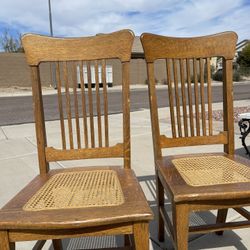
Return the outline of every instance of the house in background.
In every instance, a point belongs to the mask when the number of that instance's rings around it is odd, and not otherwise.
[[[244,40],[243,40],[236,45],[236,50],[238,54],[241,50],[242,51],[243,48],[250,43],[250,40],[246,39]]]
[[[243,40],[236,45],[236,51],[234,61],[235,67],[237,66],[236,63],[236,62],[239,52],[241,52],[244,47],[249,44],[250,44],[250,40],[246,39],[244,40]],[[217,58],[216,63],[216,70],[218,70],[222,69],[222,58]]]

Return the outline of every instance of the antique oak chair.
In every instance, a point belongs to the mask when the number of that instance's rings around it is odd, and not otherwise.
[[[158,228],[158,237],[160,241],[164,241],[164,224],[166,224],[174,243],[175,248],[181,250],[188,249],[188,233],[197,233],[216,232],[221,235],[225,229],[229,229],[249,227],[250,214],[243,206],[250,204],[250,162],[244,159],[234,155],[234,132],[232,78],[232,64],[235,53],[235,47],[237,39],[237,35],[231,31],[219,34],[194,38],[181,38],[167,37],[145,33],[140,36],[144,50],[147,67],[149,86],[149,95],[156,174],[157,178],[157,190],[159,219]],[[223,58],[223,113],[224,127],[220,133],[214,132],[212,116],[213,112],[211,82],[211,58],[216,56]],[[155,73],[158,59],[165,62],[167,79],[167,88],[171,126],[169,135],[163,128],[163,117],[159,123],[160,115],[157,100],[155,81],[157,77]],[[224,145],[224,153],[184,154],[171,156],[165,155],[170,148],[204,145],[211,145],[218,144]],[[216,224],[195,226],[189,226],[189,212],[194,211],[218,209]],[[241,222],[234,222],[226,223],[226,219],[228,208],[233,208],[247,219]],[[164,194],[165,190],[171,203],[173,224],[164,207]]]
[[[129,248],[129,244],[134,245],[136,249],[144,250],[149,248],[149,237],[148,224],[152,218],[152,214],[141,188],[130,166],[130,113],[129,90],[129,67],[134,34],[129,30],[124,30],[113,33],[83,38],[53,38],[44,36],[28,34],[23,36],[22,40],[28,64],[31,68],[34,110],[40,174],[33,180],[5,206],[0,210],[0,250],[14,249],[16,241],[42,240],[53,239],[54,249],[61,249],[61,243],[60,239],[84,236],[115,235],[119,234],[124,235],[126,248]],[[53,62],[56,70],[58,107],[60,116],[60,124],[57,131],[61,131],[61,148],[46,146],[51,137],[45,134],[48,130],[44,116],[44,106],[41,85],[40,68],[44,62]],[[119,59],[122,76],[122,97],[120,102],[122,111],[120,126],[121,130],[120,142],[115,144],[110,135],[112,132],[109,113],[106,74],[106,66],[110,59]],[[49,162],[68,160],[91,159],[95,158],[118,158],[123,159],[123,166],[113,166],[87,167],[49,170]],[[95,80],[95,91],[92,91],[91,85]],[[77,91],[77,84],[81,84],[81,91]],[[70,92],[70,86],[74,90]]]

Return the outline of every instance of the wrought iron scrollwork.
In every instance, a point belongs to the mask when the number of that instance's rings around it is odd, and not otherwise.
[[[245,139],[248,135],[250,132],[250,119],[241,119],[238,123],[240,129],[241,135],[242,144],[246,151],[246,154],[250,156],[250,152],[248,148],[245,143]]]

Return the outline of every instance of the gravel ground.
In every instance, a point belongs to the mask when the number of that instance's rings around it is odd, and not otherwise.
[[[238,122],[238,115],[241,113],[250,113],[250,106],[246,106],[242,107],[235,107],[234,110],[234,121],[237,122]],[[213,110],[212,117],[213,115],[213,120],[218,121],[223,121],[223,110],[215,110],[214,112]]]

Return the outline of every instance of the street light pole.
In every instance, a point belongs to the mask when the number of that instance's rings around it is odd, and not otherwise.
[[[52,85],[55,89],[57,88],[56,75],[56,67],[55,63],[51,63],[50,65],[51,71],[51,75]],[[53,32],[52,17],[51,5],[51,1],[49,0],[48,0],[49,14],[49,20],[50,32],[50,36],[53,37]]]
[[[49,18],[50,30],[50,34],[53,38],[53,32],[52,17],[51,6],[51,2],[52,1],[48,0],[49,14]]]

